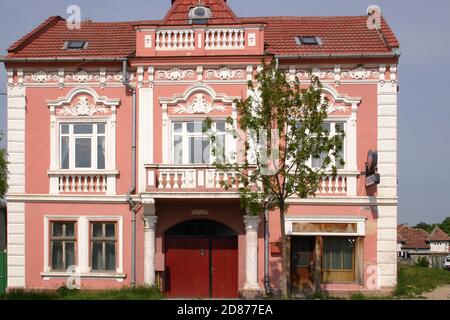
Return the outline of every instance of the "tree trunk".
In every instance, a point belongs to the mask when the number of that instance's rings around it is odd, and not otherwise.
[[[282,261],[281,284],[281,289],[283,297],[290,297],[289,281],[290,275],[289,261],[288,246],[287,240],[285,232],[285,207],[283,203],[280,207],[280,217],[281,231],[282,253]]]

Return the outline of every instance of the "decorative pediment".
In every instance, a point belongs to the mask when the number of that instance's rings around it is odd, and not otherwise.
[[[328,106],[327,110],[328,114],[339,113],[346,113],[350,111],[356,110],[357,106],[361,103],[361,97],[350,97],[347,95],[339,94],[336,89],[332,87],[327,85],[323,85],[322,90],[322,98],[328,97]]]
[[[117,106],[120,104],[120,99],[110,99],[106,97],[100,96],[96,93],[96,91],[90,88],[75,88],[70,91],[66,97],[61,97],[55,100],[48,100],[47,103],[51,112],[57,116],[73,116],[77,117],[96,116],[115,114]]]
[[[172,113],[177,114],[207,114],[213,112],[225,112],[227,109],[227,105],[231,106],[236,99],[240,99],[240,97],[231,97],[224,94],[217,94],[213,88],[201,83],[199,83],[187,89],[184,93],[167,98],[160,98],[161,105],[171,108]]]

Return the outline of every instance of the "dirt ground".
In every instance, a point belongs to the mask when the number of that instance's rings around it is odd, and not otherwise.
[[[445,285],[447,286],[442,286],[437,288],[434,290],[423,295],[426,299],[433,300],[450,300],[450,285]]]

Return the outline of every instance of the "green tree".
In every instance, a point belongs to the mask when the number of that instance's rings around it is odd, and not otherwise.
[[[439,225],[441,229],[449,235],[450,235],[450,217],[446,217],[440,225]]]
[[[7,158],[7,153],[5,149],[4,148],[0,148],[0,199],[2,199],[6,193],[8,188],[7,179],[7,173],[8,175],[7,166],[7,161],[6,156]],[[0,143],[3,135],[0,131]]]
[[[285,215],[288,209],[286,200],[291,197],[305,198],[314,196],[322,176],[331,174],[336,175],[338,165],[345,165],[340,153],[343,149],[344,133],[343,128],[337,128],[337,135],[330,136],[323,122],[327,118],[328,100],[322,96],[322,86],[318,77],[311,76],[310,81],[304,85],[297,79],[293,84],[287,81],[284,73],[273,64],[264,64],[256,77],[256,88],[250,80],[249,87],[251,93],[246,100],[236,101],[238,116],[237,124],[230,117],[227,122],[236,136],[241,136],[245,150],[241,150],[241,161],[216,161],[214,164],[217,170],[226,173],[231,173],[232,178],[221,183],[225,189],[238,187],[242,206],[249,215],[261,215],[266,209],[273,210],[278,209],[280,217],[282,252],[282,296],[290,296],[289,279],[288,248],[285,233]],[[225,155],[219,155],[223,149],[212,132],[213,145],[212,150],[217,159],[223,159]],[[307,164],[310,158],[323,159],[320,167],[312,168]],[[205,131],[212,128],[212,120],[208,118],[205,122]],[[239,160],[238,154],[233,154],[229,158]]]
[[[434,224],[431,224],[431,225],[424,222],[419,222],[421,223],[417,224],[414,228],[422,229],[428,232],[428,233],[432,231],[434,227]]]

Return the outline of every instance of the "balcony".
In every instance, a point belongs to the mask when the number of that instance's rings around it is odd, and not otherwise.
[[[206,195],[220,192],[224,197],[237,196],[238,193],[239,183],[237,183],[226,191],[221,184],[225,181],[231,182],[235,175],[234,173],[224,173],[217,170],[212,166],[204,165],[146,165],[147,177],[147,192],[157,195],[163,195],[179,193],[194,193],[200,196],[201,194]],[[349,172],[341,171],[336,177],[326,176],[320,180],[317,196],[356,196],[357,192],[357,182],[358,172]]]
[[[119,173],[116,171],[102,171],[104,170],[88,171],[59,170],[57,171],[49,171],[48,174],[50,178],[50,194],[97,194],[116,195],[116,177]]]
[[[157,27],[142,28],[141,32],[137,32],[137,56],[141,57],[150,56],[196,56],[215,55],[223,53],[230,55],[252,55],[263,54],[264,48],[264,33],[259,27],[237,26],[218,27],[214,28],[202,27],[177,28],[155,28]]]

